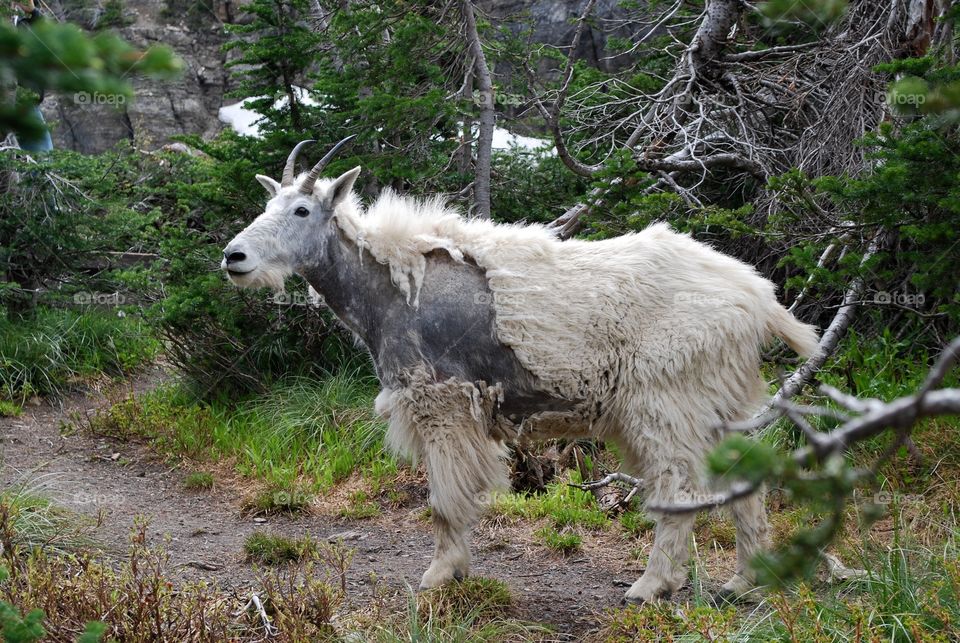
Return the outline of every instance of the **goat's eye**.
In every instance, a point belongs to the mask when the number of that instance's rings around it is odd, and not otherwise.
[[[305,207],[301,206],[296,209],[294,213],[296,216],[303,217],[307,217],[310,213],[310,211]]]

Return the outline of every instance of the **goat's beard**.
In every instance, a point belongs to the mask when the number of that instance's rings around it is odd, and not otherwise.
[[[259,266],[248,273],[241,274],[227,273],[229,280],[235,285],[242,288],[252,288],[267,287],[274,291],[274,293],[280,293],[284,292],[284,283],[286,279],[292,272],[277,266],[267,264]]]

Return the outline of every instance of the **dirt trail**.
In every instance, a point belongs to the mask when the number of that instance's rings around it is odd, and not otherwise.
[[[183,481],[188,472],[160,460],[146,446],[93,438],[78,431],[64,436],[60,428],[74,414],[108,404],[104,392],[92,392],[25,408],[21,418],[0,418],[0,445],[3,459],[2,480],[5,487],[19,483],[79,514],[94,516],[102,510],[105,520],[93,535],[110,555],[122,556],[136,516],[149,518],[151,541],[164,545],[170,556],[170,575],[181,580],[207,579],[229,592],[247,595],[256,582],[253,566],[243,561],[243,541],[252,532],[259,529],[295,536],[310,535],[317,540],[346,535],[346,544],[356,550],[349,576],[349,603],[360,607],[372,593],[371,572],[388,587],[400,593],[416,586],[432,555],[432,538],[429,525],[417,518],[424,505],[387,511],[375,520],[349,520],[329,515],[275,516],[262,523],[241,515],[238,496],[227,489],[196,493],[184,490]],[[474,574],[502,579],[510,585],[519,617],[549,623],[573,640],[594,626],[597,612],[620,604],[625,583],[633,581],[642,570],[627,562],[628,543],[620,541],[610,553],[603,547],[585,547],[582,554],[564,560],[517,537],[518,528],[487,523],[474,536]],[[148,371],[123,385],[139,394],[153,387],[165,377],[160,371]]]

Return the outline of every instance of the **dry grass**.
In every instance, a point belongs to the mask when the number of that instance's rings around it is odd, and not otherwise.
[[[41,622],[50,640],[76,640],[92,620],[105,622],[105,639],[135,642],[182,642],[256,641],[264,639],[264,626],[258,614],[245,611],[239,597],[207,583],[173,584],[168,574],[168,557],[162,548],[148,546],[146,523],[135,524],[127,557],[118,563],[106,564],[94,549],[79,548],[76,526],[72,531],[65,526],[73,522],[46,503],[6,494],[0,500],[0,565],[7,573],[0,587],[0,599],[21,613],[42,610]],[[316,545],[305,549],[294,562],[259,574],[257,591],[276,630],[276,641],[330,640],[334,634],[333,617],[344,599],[346,571],[353,553],[339,546]]]

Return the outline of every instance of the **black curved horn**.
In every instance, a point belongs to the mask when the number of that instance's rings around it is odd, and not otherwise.
[[[302,193],[307,194],[312,194],[315,183],[326,165],[345,144],[353,139],[357,135],[350,135],[338,142],[310,171],[299,188]]]

